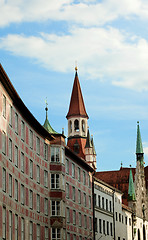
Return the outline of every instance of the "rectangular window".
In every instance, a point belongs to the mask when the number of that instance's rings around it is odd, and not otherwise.
[[[79,214],[79,227],[83,226],[82,225],[82,217],[80,212]]]
[[[29,190],[29,206],[32,210],[33,208],[33,191],[31,190]]]
[[[107,235],[109,235],[109,222],[107,220]]]
[[[62,164],[65,164],[65,149],[62,148],[61,154],[63,155],[61,155],[62,161],[61,160]]]
[[[81,192],[78,188],[78,203],[81,204]]]
[[[25,125],[23,121],[21,121],[21,138],[24,142],[25,138]]]
[[[40,226],[41,225],[37,224],[37,240],[40,240]]]
[[[87,217],[88,216],[84,215],[84,228],[87,229]]]
[[[72,200],[75,201],[75,187],[72,187]]]
[[[25,223],[24,218],[21,218],[21,240],[24,240],[25,238]]]
[[[40,183],[40,168],[37,164],[37,183]]]
[[[7,118],[6,117],[6,97],[7,96],[3,95],[3,117]]]
[[[24,204],[24,200],[25,198],[24,191],[24,186],[25,185],[21,184],[21,204],[25,205]]]
[[[12,107],[13,106],[9,105],[9,124],[12,128]]]
[[[60,179],[59,174],[51,174],[51,188],[54,189],[59,189],[60,185]]]
[[[51,201],[52,215],[53,216],[60,216],[60,201]]]
[[[108,212],[108,199],[106,199],[106,209]]]
[[[73,210],[73,223],[75,226],[76,222],[76,212],[77,211]]]
[[[45,169],[44,171],[44,185],[47,189],[48,185],[48,173]]]
[[[125,217],[125,223],[127,226],[127,217]]]
[[[33,240],[33,224],[30,220],[29,229],[29,240]]]
[[[9,160],[12,161],[12,141],[13,140],[9,139]]]
[[[102,197],[102,207],[104,210],[104,197]]]
[[[112,212],[112,206],[111,201],[109,201],[110,207],[110,212]]]
[[[61,232],[59,231],[62,231],[58,228],[52,228],[52,240],[61,240]],[[70,239],[69,238],[69,240],[70,240]]]
[[[12,213],[13,212],[9,211],[9,240],[12,240]]]
[[[89,222],[90,230],[92,230],[92,219],[93,218],[89,217]]]
[[[19,147],[15,146],[15,166],[19,167],[18,166],[18,148]]]
[[[13,175],[9,174],[9,196],[12,197],[12,176]]]
[[[6,154],[6,134],[3,130],[2,135],[2,150],[3,154],[7,155]]]
[[[18,201],[18,180],[15,179],[15,190],[14,188],[15,194],[15,200]]]
[[[45,240],[48,240],[49,239],[48,232],[48,227],[45,227]]]
[[[18,240],[18,215],[15,215],[15,240]]]
[[[86,197],[86,193],[83,194],[84,202],[84,206],[86,207],[87,206]]]
[[[69,161],[70,160],[66,159],[66,173],[69,174]]]
[[[97,218],[95,218],[95,223],[94,221],[95,227],[95,232],[98,232],[97,225]]]
[[[113,236],[113,225],[114,224],[110,223],[110,235]]]
[[[18,115],[19,114],[15,113],[15,131],[18,135]]]
[[[101,198],[99,194],[98,196],[98,206],[100,209],[101,205]]]
[[[119,222],[121,222],[121,214],[119,212]]]
[[[116,211],[116,221],[118,221],[118,215]]]
[[[37,194],[37,212],[40,212],[40,196],[41,195]]]
[[[66,183],[66,197],[69,198],[69,185],[70,184]]]
[[[33,148],[33,132],[30,128],[29,135],[29,145],[32,150]]]
[[[70,221],[70,210],[71,209],[67,208],[67,223],[71,222]]]
[[[79,167],[78,168],[78,180],[80,183],[81,179],[81,175],[80,171],[81,171]]]
[[[29,167],[30,174],[30,178],[33,179],[33,162],[30,158],[30,169]]]
[[[46,197],[44,200],[44,214],[47,215],[48,215],[48,199]]]
[[[72,162],[72,177],[75,178],[75,166]]]
[[[96,194],[94,194],[94,205],[96,206],[97,205],[96,202]]]
[[[44,144],[44,159],[47,160],[48,160],[48,146],[45,142]]]
[[[86,185],[86,175],[84,171],[83,172],[83,184]]]
[[[131,226],[131,218],[129,218],[129,226]]]
[[[103,220],[99,219],[99,233],[102,233],[102,221]]]
[[[91,182],[90,175],[88,175],[88,183],[89,189],[91,186]]]
[[[36,151],[39,156],[40,154],[40,141],[39,137],[36,137]]]
[[[103,234],[106,234],[105,224],[105,220],[103,220]]]
[[[21,171],[24,172],[24,154],[25,153],[21,152]]]
[[[7,240],[6,239],[6,209],[7,208],[3,207],[3,213],[2,222],[3,220],[2,225],[2,231],[3,231],[2,235],[3,239]]]
[[[3,175],[2,180],[2,188],[5,193],[6,191],[6,170],[7,169],[3,168],[3,173],[2,177]]]
[[[89,209],[91,209],[91,196],[89,196]]]
[[[51,162],[60,162],[60,148],[58,147],[51,147]]]

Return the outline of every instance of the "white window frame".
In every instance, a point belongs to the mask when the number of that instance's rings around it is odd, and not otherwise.
[[[2,189],[5,193],[6,191],[6,169],[4,167],[3,169],[2,182]]]
[[[3,205],[3,210],[2,214],[3,212],[2,221],[3,221],[2,224],[2,235],[3,239],[7,240],[6,239],[6,209]]]
[[[51,215],[54,216],[60,216],[61,214],[61,202],[58,200],[51,200]]]
[[[15,179],[15,200],[18,201],[18,181],[19,180]]]
[[[60,174],[55,174],[51,173],[51,189],[59,189],[60,187]]]
[[[12,141],[9,137],[9,160],[12,161]]]
[[[25,157],[23,152],[21,152],[21,171],[24,172],[24,164],[25,160],[24,162]]]
[[[13,175],[9,174],[9,196],[12,197],[12,176]]]
[[[37,209],[36,208],[37,212],[40,212],[40,195],[38,194],[36,195],[37,203],[37,207],[36,205]]]
[[[47,217],[48,213],[48,199],[46,197],[44,200],[44,213]]]

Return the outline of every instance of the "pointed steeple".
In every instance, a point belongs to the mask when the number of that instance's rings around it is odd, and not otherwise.
[[[93,139],[93,135],[92,134],[91,142],[93,149],[93,154],[96,155],[96,152]]]
[[[129,181],[128,196],[128,201],[135,201],[136,200],[135,191],[133,180],[133,177],[131,168],[130,167]]]
[[[85,117],[88,119],[88,115],[87,115],[85,107],[83,98],[81,89],[79,80],[77,71],[77,67],[74,69],[76,70],[74,82],[73,87],[70,103],[69,109],[68,113],[66,117],[68,119],[70,117],[76,116]]]
[[[89,129],[88,127],[87,136],[85,148],[92,148],[92,145],[90,137]]]
[[[51,134],[58,134],[51,126],[48,119],[48,110],[47,106],[48,104],[46,100],[46,109],[45,107],[46,113],[46,117],[43,127]]]
[[[143,154],[143,149],[141,137],[140,131],[139,122],[137,122],[137,136],[136,149],[136,154]]]

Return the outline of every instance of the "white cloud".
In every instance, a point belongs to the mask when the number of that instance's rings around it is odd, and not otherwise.
[[[104,29],[102,28],[73,28],[68,35],[61,35],[41,33],[38,37],[31,36],[17,35],[10,34],[5,37],[0,38],[0,48],[9,51],[15,55],[27,57],[33,59],[41,64],[46,68],[64,72],[71,71],[71,67],[74,63],[75,60],[78,60],[78,64],[81,70],[81,74],[88,78],[97,79],[103,81],[109,81],[115,85],[132,89],[141,90],[148,90],[148,48],[148,43],[145,39],[139,38],[134,36],[134,42],[130,41],[133,37],[113,28]]]
[[[77,3],[73,0],[28,0],[0,0],[0,7],[1,11],[0,18],[0,27],[3,27],[11,23],[37,21],[53,20],[58,21],[56,20],[72,21],[73,23],[77,23],[82,24],[86,26],[99,26],[117,19],[120,17],[129,18],[137,16],[148,20],[148,3],[143,0],[110,0],[96,1],[92,0],[90,1],[86,0],[82,0]]]

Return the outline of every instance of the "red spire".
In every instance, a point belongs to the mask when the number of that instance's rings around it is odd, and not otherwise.
[[[71,98],[68,114],[67,114],[66,118],[68,118],[72,116],[76,116],[87,117],[88,119],[88,115],[87,115],[85,107],[83,98],[80,85],[78,76],[77,71],[76,69],[76,71],[73,87]]]

